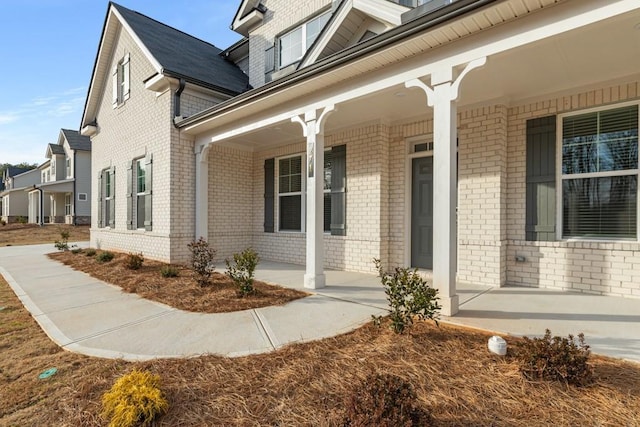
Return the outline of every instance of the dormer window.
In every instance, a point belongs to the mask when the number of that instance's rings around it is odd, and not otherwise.
[[[330,17],[330,13],[326,12],[317,16],[279,37],[277,42],[278,50],[278,68],[283,68],[300,60],[311,46]]]
[[[121,105],[129,98],[130,92],[130,57],[128,53],[114,66],[112,74],[113,96],[113,107],[115,108]]]

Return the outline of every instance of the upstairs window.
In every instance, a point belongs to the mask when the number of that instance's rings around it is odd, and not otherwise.
[[[128,53],[115,65],[112,72],[113,102],[113,108],[117,107],[125,102],[130,97],[130,57]]]
[[[277,44],[278,48],[278,68],[283,68],[300,60],[316,39],[322,29],[328,21],[330,17],[330,13],[326,12],[306,22],[285,34],[279,37]]]
[[[65,163],[66,161],[66,176],[67,178],[71,178],[72,177],[71,170],[71,162],[70,158],[67,157]]]

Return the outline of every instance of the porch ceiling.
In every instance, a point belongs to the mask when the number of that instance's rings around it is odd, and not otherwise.
[[[497,103],[514,105],[526,100],[539,98],[598,83],[636,78],[640,75],[640,9],[619,16],[488,57],[487,64],[466,76],[460,88],[459,109],[466,106]],[[340,129],[378,120],[385,122],[405,121],[430,115],[432,110],[426,106],[426,100],[422,91],[407,89],[401,84],[335,105],[337,109],[327,120],[325,130],[327,135]],[[303,140],[300,126],[285,120],[268,127],[225,140],[222,144],[243,147],[257,151],[275,146]],[[349,80],[340,83],[347,89]]]

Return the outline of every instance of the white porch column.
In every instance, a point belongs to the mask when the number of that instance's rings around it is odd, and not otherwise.
[[[433,117],[434,165],[433,180],[434,186],[433,215],[434,219],[433,230],[433,283],[439,292],[443,316],[454,316],[459,310],[459,300],[456,290],[457,252],[456,195],[457,163],[456,159],[457,147],[457,102],[460,82],[469,71],[485,64],[487,58],[480,58],[469,63],[456,79],[453,78],[453,66],[446,66],[431,75],[432,89],[417,78],[406,82],[405,87],[418,87],[424,90],[427,96],[428,105],[434,108]]]
[[[307,112],[302,116],[292,117],[292,122],[300,123],[307,141],[306,168],[306,269],[304,277],[304,287],[312,289],[325,288],[326,278],[324,274],[324,224],[323,219],[324,211],[323,207],[324,201],[324,124],[329,113],[334,110],[334,105],[326,106],[318,118],[315,109]]]
[[[209,165],[208,158],[209,146],[202,146],[195,152],[195,188],[196,192],[195,197],[195,241],[202,237],[208,241],[208,173]]]

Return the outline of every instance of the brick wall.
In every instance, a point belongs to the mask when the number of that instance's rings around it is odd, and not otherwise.
[[[538,286],[568,289],[591,293],[640,296],[640,244],[635,242],[575,241],[543,242],[525,242],[526,146],[526,123],[528,119],[615,103],[639,98],[639,82],[635,81],[627,84],[605,85],[601,87],[511,107],[508,112],[509,123],[508,128],[507,209],[507,229],[508,247],[506,261],[508,283],[526,286]],[[516,255],[525,256],[526,262],[515,262]]]

